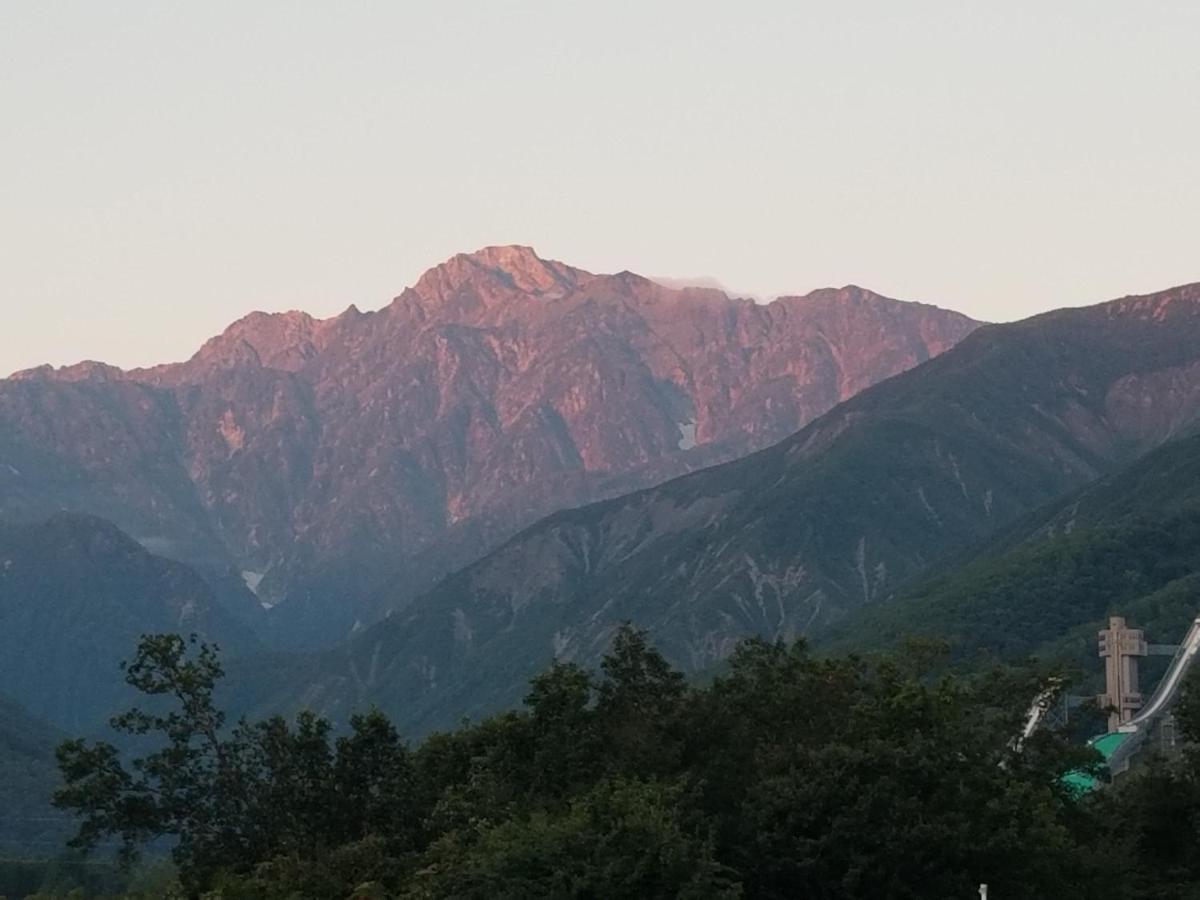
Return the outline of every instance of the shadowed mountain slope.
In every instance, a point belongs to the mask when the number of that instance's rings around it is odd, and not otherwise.
[[[44,722],[36,718],[10,698],[0,695],[0,856],[19,854],[50,856],[61,852],[64,841],[73,834],[71,817],[52,808],[50,799],[59,782],[54,752],[63,735]]]
[[[93,727],[121,708],[132,696],[123,682],[118,663],[132,655],[140,634],[154,632],[195,633],[238,656],[258,647],[242,622],[220,604],[207,583],[188,566],[154,556],[110,523],[91,517],[63,514],[41,523],[0,525],[0,669],[5,693],[36,715],[72,733]]]

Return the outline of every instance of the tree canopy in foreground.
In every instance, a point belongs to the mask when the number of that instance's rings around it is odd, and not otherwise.
[[[745,641],[720,676],[704,686],[689,685],[633,627],[620,628],[598,674],[563,661],[533,679],[523,708],[408,745],[378,711],[355,716],[343,735],[315,715],[228,724],[212,700],[222,670],[214,648],[173,635],[146,636],[125,671],[126,679],[151,698],[150,711],[133,709],[112,724],[152,749],[129,760],[112,743],[69,740],[57,752],[65,783],[54,802],[81,817],[76,849],[119,838],[127,863],[149,842],[170,840],[183,896],[237,898],[349,897],[456,898],[643,898],[647,897],[876,898],[972,897],[987,882],[993,897],[1161,896],[1162,876],[1200,884],[1197,829],[1155,847],[1162,872],[1130,866],[1145,842],[1164,829],[1157,787],[1079,797],[1063,781],[1064,773],[1097,765],[1097,756],[1046,730],[1017,749],[1014,739],[1039,679],[1021,669],[933,677],[929,655],[915,651],[881,660],[815,658],[803,646]],[[1200,778],[1176,766],[1165,789],[1200,822]],[[1135,828],[1114,827],[1117,803],[1133,804]]]

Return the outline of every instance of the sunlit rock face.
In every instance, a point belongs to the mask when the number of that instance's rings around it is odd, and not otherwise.
[[[439,264],[382,310],[318,320],[302,313],[250,314],[207,343],[187,362],[128,372],[92,363],[60,370],[38,369],[0,383],[0,515],[76,510],[106,515],[155,551],[233,574],[254,573],[254,590],[292,638],[301,642],[336,639],[358,620],[371,619],[550,512],[633,490],[770,445],[869,385],[910,368],[953,346],[977,326],[962,315],[849,287],[759,304],[703,288],[672,289],[630,273],[597,275],[539,257],[528,247],[492,247]],[[364,599],[389,575],[402,575],[403,591],[390,590],[384,605]]]

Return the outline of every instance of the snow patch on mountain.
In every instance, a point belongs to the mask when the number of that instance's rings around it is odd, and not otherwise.
[[[685,451],[692,449],[697,445],[696,436],[696,424],[695,420],[690,420],[678,424],[680,435],[678,446],[679,449]]]

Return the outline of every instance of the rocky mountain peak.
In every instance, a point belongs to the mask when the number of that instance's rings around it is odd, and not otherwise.
[[[486,247],[473,253],[457,255],[424,273],[412,290],[426,305],[439,307],[444,311],[471,312],[492,307],[515,296],[528,295],[549,299],[562,297],[589,278],[590,274],[555,261],[543,260],[531,247],[515,245]]]
[[[235,322],[219,335],[206,342],[189,361],[181,366],[161,366],[140,375],[160,375],[170,382],[191,381],[214,369],[246,366],[296,372],[319,353],[339,321],[350,312],[328,319],[318,319],[302,311],[292,310],[278,313],[252,312]]]
[[[575,271],[561,264],[542,260],[532,247],[516,245],[486,247],[469,255],[472,260],[509,276],[519,289],[532,293],[545,293],[557,290],[574,283],[577,279],[572,276]]]

